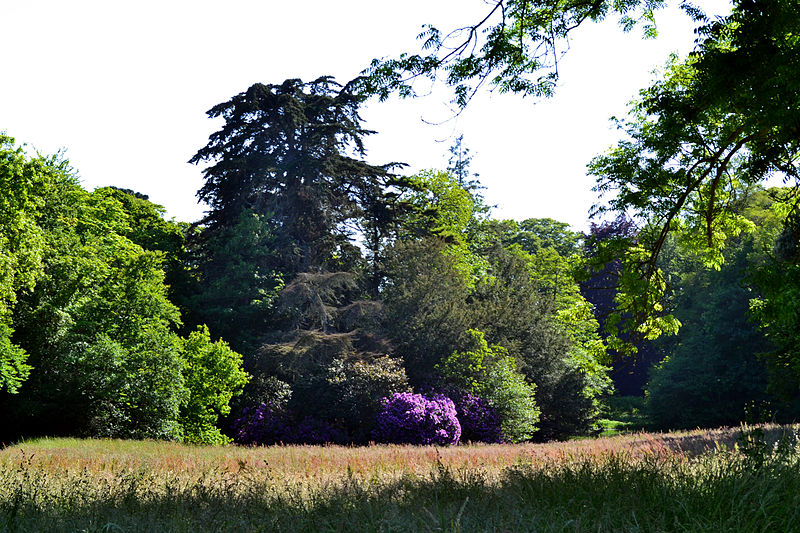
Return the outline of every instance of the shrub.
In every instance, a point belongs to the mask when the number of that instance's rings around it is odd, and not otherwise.
[[[501,425],[501,419],[499,413],[484,399],[468,392],[457,392],[452,395],[455,404],[457,415],[461,428],[461,440],[475,442],[498,443],[505,441]]]
[[[242,369],[242,356],[234,351],[223,341],[212,342],[208,328],[202,325],[179,343],[184,364],[183,372],[186,386],[189,392],[188,400],[181,407],[179,420],[183,428],[185,442],[197,444],[212,444],[217,445],[226,443],[229,439],[222,434],[216,425],[219,417],[230,413],[230,400],[241,392],[250,377]]]
[[[254,407],[243,409],[242,416],[233,423],[236,442],[243,444],[269,445],[274,444],[313,444],[344,443],[348,441],[346,433],[327,422],[313,417],[307,416],[299,420],[290,412],[274,402],[260,404]]]
[[[187,401],[188,393],[182,371],[183,364],[173,335],[163,325],[151,325],[136,332],[138,342],[119,342],[104,334],[98,334],[92,342],[75,341],[61,353],[59,364],[69,371],[62,374],[62,382],[71,386],[57,398],[62,402],[56,412],[66,418],[73,416],[68,411],[70,407],[82,409],[76,421],[76,429],[92,437],[137,439],[146,438],[182,440],[182,428],[179,421],[179,407]],[[79,420],[86,415],[86,426],[82,429]],[[69,336],[70,341],[79,337]]]
[[[367,442],[376,417],[382,406],[381,400],[396,393],[409,391],[406,374],[400,362],[387,356],[381,356],[369,361],[347,361],[340,359],[334,360],[326,370],[324,382],[319,384],[316,391],[318,415],[329,420],[340,421],[357,442]]]
[[[526,381],[523,375],[516,371],[516,364],[514,358],[506,356],[498,360],[490,369],[488,381],[491,385],[491,393],[487,399],[492,407],[496,408],[502,419],[502,430],[505,438],[512,442],[519,442],[531,439],[536,431],[541,412],[534,399],[536,385]]]
[[[285,411],[275,402],[261,403],[256,406],[244,408],[239,418],[234,421],[233,425],[235,442],[242,444],[273,444],[284,442],[288,427]]]
[[[383,408],[378,417],[374,435],[377,440],[383,442],[428,445],[453,445],[458,443],[461,433],[461,427],[457,417],[455,405],[451,399],[443,395],[427,396],[411,393],[396,393],[383,400]]]
[[[503,440],[518,442],[530,439],[537,429],[536,425],[540,417],[540,411],[534,399],[536,384],[528,383],[523,375],[517,371],[515,361],[502,346],[489,346],[482,331],[468,330],[468,334],[472,337],[473,349],[463,352],[455,352],[436,366],[446,384],[483,399],[489,407],[495,410],[501,421]]]
[[[346,432],[325,420],[310,416],[306,416],[296,423],[291,425],[289,429],[287,443],[302,444],[343,444],[350,442],[350,438]]]

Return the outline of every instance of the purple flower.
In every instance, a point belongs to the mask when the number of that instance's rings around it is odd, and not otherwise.
[[[482,398],[467,392],[462,392],[454,395],[457,414],[462,430],[462,440],[475,442],[498,443],[505,441],[501,426],[501,419],[497,411],[493,408]]]
[[[233,426],[235,433],[235,441],[244,444],[271,444],[283,442],[286,436],[288,424],[285,411],[273,403],[262,403],[254,407],[243,409],[242,416],[234,421]]]
[[[374,436],[378,441],[395,443],[451,445],[458,443],[461,433],[461,427],[458,420],[454,403],[451,399],[443,395],[426,396],[412,393],[396,393],[382,400],[382,409],[378,416]]]
[[[273,404],[262,403],[255,407],[243,409],[242,416],[234,422],[235,438],[236,442],[244,444],[255,444],[266,445],[283,443],[288,444],[312,444],[343,443],[348,441],[347,434],[325,421],[308,416],[300,420],[296,420],[290,412]]]

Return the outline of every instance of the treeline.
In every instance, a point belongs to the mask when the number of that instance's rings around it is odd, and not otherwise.
[[[87,192],[79,184],[65,161],[58,157],[29,157],[4,135],[0,139],[0,300],[0,430],[5,440],[31,435],[85,435],[114,437],[183,439],[189,442],[219,442],[224,440],[216,424],[219,415],[228,413],[230,397],[248,381],[241,367],[241,357],[221,341],[212,341],[207,328],[193,329],[179,337],[180,312],[164,281],[170,280],[175,291],[183,274],[181,256],[186,226],[164,221],[161,208],[131,193],[110,187]]]
[[[242,354],[252,381],[238,403],[249,411],[233,423],[241,440],[294,442],[400,440],[424,442],[444,426],[454,428],[453,411],[460,413],[463,438],[505,440],[548,439],[591,431],[599,396],[609,385],[597,325],[571,271],[581,248],[580,236],[556,221],[505,222],[490,220],[464,149],[455,146],[450,171],[426,171],[414,176],[399,176],[394,165],[367,164],[361,143],[366,135],[358,114],[359,98],[326,77],[307,83],[291,79],[279,85],[257,85],[208,111],[210,117],[224,117],[225,125],[191,161],[209,163],[199,195],[211,207],[199,231],[188,240],[195,256],[197,291],[182,303],[191,321],[206,324]],[[394,402],[412,401],[407,420],[389,416]],[[466,412],[478,409],[473,425],[494,426],[470,433]],[[436,403],[443,396],[455,405]]]
[[[638,396],[642,401],[632,403],[640,410],[646,424],[655,429],[675,429],[735,425],[743,422],[796,421],[800,412],[797,372],[788,364],[778,335],[785,334],[768,318],[774,314],[775,296],[781,293],[783,302],[794,293],[794,284],[784,282],[791,272],[782,253],[787,238],[785,211],[793,190],[786,188],[765,188],[755,185],[743,190],[730,208],[750,225],[749,230],[730,237],[724,250],[724,260],[718,269],[710,268],[695,248],[675,234],[668,237],[658,265],[668,284],[664,311],[672,314],[682,324],[677,334],[640,342],[636,357],[626,357],[609,350],[613,362],[610,374],[615,386],[615,396]],[[592,303],[601,325],[617,310],[615,299],[621,274],[621,262],[614,261],[582,282],[583,292]],[[614,220],[591,226],[592,242],[605,242],[616,239],[635,239],[641,230],[628,217],[621,216]]]
[[[8,136],[0,138],[0,379],[0,438],[6,441],[36,434],[175,439],[198,443],[327,443],[399,442],[449,444],[464,440],[492,442],[559,439],[594,433],[602,401],[617,387],[640,394],[645,381],[649,414],[660,427],[730,424],[747,419],[796,416],[797,374],[780,369],[780,358],[760,359],[759,354],[776,353],[771,340],[751,317],[751,306],[766,327],[783,286],[774,255],[786,239],[783,191],[750,187],[730,205],[751,227],[729,239],[723,267],[715,271],[679,238],[668,238],[658,261],[670,288],[668,307],[684,325],[679,336],[657,342],[612,334],[609,351],[606,332],[617,326],[622,262],[604,254],[616,242],[635,243],[643,229],[623,217],[593,226],[585,236],[552,219],[493,220],[459,137],[448,169],[401,176],[398,164],[373,165],[365,161],[359,96],[327,77],[309,83],[291,79],[279,85],[257,84],[207,112],[225,121],[190,161],[202,165],[205,183],[197,195],[210,206],[204,219],[192,224],[164,220],[164,210],[137,192],[108,187],[85,192],[62,157],[28,156]],[[641,345],[635,385],[631,385],[617,353],[633,342]],[[649,377],[650,362],[660,362]]]
[[[493,221],[468,170],[468,151],[456,146],[451,171],[427,171],[411,177],[396,174],[394,165],[369,165],[364,159],[358,99],[325,77],[310,83],[290,80],[280,85],[256,85],[208,112],[226,121],[191,161],[208,163],[199,195],[210,207],[205,218],[193,225],[163,220],[163,210],[141,194],[114,188],[83,191],[65,160],[27,155],[3,137],[3,257],[2,414],[4,439],[47,434],[183,439],[190,442],[223,442],[226,434],[260,442],[365,442],[381,438],[379,415],[406,393],[415,401],[445,397],[459,412],[464,439],[515,440],[560,438],[592,431],[599,395],[609,389],[604,351],[590,307],[572,273],[581,250],[581,236],[553,220]]]

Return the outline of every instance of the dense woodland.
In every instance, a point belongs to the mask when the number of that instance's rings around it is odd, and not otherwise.
[[[425,37],[428,54],[374,62],[361,77],[341,85],[328,77],[254,85],[207,112],[225,123],[189,161],[201,167],[205,182],[196,195],[209,206],[204,219],[190,223],[164,219],[164,210],[139,192],[108,187],[86,192],[64,157],[28,153],[6,134],[0,140],[0,441],[45,435],[172,439],[195,443],[366,443],[372,441],[432,444],[539,441],[594,434],[609,399],[621,394],[645,397],[642,406],[654,428],[732,425],[742,421],[795,420],[800,411],[800,220],[797,159],[800,146],[800,7],[790,0],[765,3],[739,0],[728,19],[708,21],[697,7],[684,6],[700,27],[695,54],[673,59],[618,123],[626,138],[589,164],[600,198],[587,235],[552,219],[500,220],[492,218],[462,136],[453,141],[448,168],[405,174],[400,163],[368,163],[359,106],[369,97],[414,96],[414,79],[444,73],[461,108],[483,82],[500,90],[546,96],[556,81],[542,27],[562,37],[584,22],[619,13],[648,33],[656,2],[564,2],[556,9],[534,2],[508,0],[470,32],[446,35],[431,27]],[[783,187],[766,187],[766,179],[783,177]],[[465,47],[449,41],[467,34]]]

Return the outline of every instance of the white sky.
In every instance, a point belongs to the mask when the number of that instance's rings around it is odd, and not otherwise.
[[[139,191],[167,208],[168,216],[187,222],[199,219],[204,209],[194,198],[202,183],[200,168],[185,163],[221,124],[207,118],[204,111],[257,83],[278,83],[287,78],[312,79],[329,73],[343,83],[358,74],[372,58],[420,50],[415,38],[423,24],[432,23],[444,30],[472,21],[486,8],[481,0],[379,2],[375,0],[214,1],[148,0],[129,2],[74,0],[0,0],[0,33],[3,45],[3,68],[0,77],[0,130],[44,154],[63,148],[87,188],[114,185]],[[676,8],[658,12],[659,39],[643,41],[638,30],[624,35],[614,21],[579,28],[560,67],[561,79],[555,98],[537,102],[514,95],[480,94],[459,119],[438,127],[422,123],[447,118],[446,93],[420,99],[371,102],[363,112],[366,127],[379,132],[368,140],[368,161],[377,164],[398,160],[409,164],[408,173],[424,168],[444,168],[452,139],[460,133],[474,157],[471,171],[479,173],[488,203],[498,205],[493,214],[499,218],[552,217],[584,230],[589,207],[597,200],[584,168],[592,157],[608,148],[619,138],[608,117],[624,115],[626,103],[651,81],[653,69],[662,65],[670,52],[687,53],[693,44],[692,22]],[[724,13],[729,2],[723,0],[699,0],[711,13]]]

